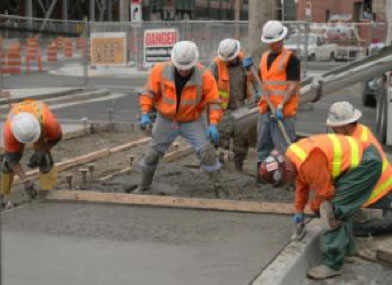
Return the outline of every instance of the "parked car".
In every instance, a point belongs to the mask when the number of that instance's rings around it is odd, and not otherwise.
[[[334,61],[336,53],[337,45],[335,44],[326,44],[323,37],[316,35],[318,34],[310,33],[308,34],[307,59],[310,61]],[[305,58],[305,34],[293,34],[285,40],[285,47],[290,50],[295,51],[298,57]]]

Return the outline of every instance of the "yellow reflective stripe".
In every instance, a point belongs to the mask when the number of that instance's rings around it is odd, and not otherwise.
[[[351,147],[351,166],[350,168],[352,169],[357,167],[359,163],[359,148],[357,142],[351,137],[347,137],[348,140]]]
[[[220,110],[221,109],[220,105],[214,104],[210,104],[209,107],[210,110]]]
[[[172,99],[165,96],[163,96],[162,99],[162,101],[166,104],[174,105],[175,104],[175,100]]]
[[[339,140],[335,135],[331,134],[328,135],[333,144],[333,153],[334,151],[332,166],[332,174],[334,178],[338,177],[340,175],[341,171],[341,158],[342,154],[341,145]]]
[[[306,153],[301,147],[294,143],[295,144],[291,144],[291,147],[290,145],[289,150],[293,152],[302,162],[305,161],[306,157]]]
[[[387,160],[384,160],[382,166],[382,171],[383,173],[386,169],[389,163]]]
[[[375,198],[384,191],[390,187],[392,187],[392,177],[389,178],[377,188],[373,190],[369,199],[367,200],[369,201],[373,200]]]
[[[223,90],[219,90],[219,96],[223,98],[229,98],[229,93],[228,92]]]
[[[368,139],[368,129],[364,127],[362,127],[362,129],[361,140],[366,142]]]

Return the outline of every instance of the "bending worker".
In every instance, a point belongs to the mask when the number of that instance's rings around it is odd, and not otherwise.
[[[262,83],[262,89],[263,95],[258,103],[260,115],[258,123],[258,137],[256,150],[258,154],[258,166],[269,154],[275,148],[282,152],[286,150],[287,146],[283,136],[280,131],[276,120],[281,120],[291,142],[295,141],[296,136],[295,131],[295,121],[299,96],[300,78],[300,61],[292,52],[284,48],[284,40],[289,30],[278,21],[270,20],[263,27],[262,42],[268,44],[270,49],[262,55],[261,61],[259,67],[260,76]],[[273,115],[268,107],[264,96],[268,96],[276,111]],[[258,182],[262,182],[259,176],[258,177]]]
[[[315,279],[324,279],[340,274],[345,257],[355,256],[357,252],[352,234],[352,219],[356,212],[369,198],[382,173],[382,159],[376,147],[368,143],[357,140],[351,137],[335,134],[324,134],[311,136],[290,145],[286,152],[286,156],[272,154],[260,165],[260,175],[267,181],[271,183],[288,183],[295,177],[296,182],[295,205],[295,213],[293,220],[298,224],[304,224],[304,208],[309,198],[309,194],[312,189],[315,193],[314,198],[310,205],[312,212],[319,213],[328,230],[323,234],[321,250],[322,254],[321,264],[312,268],[308,271],[308,276]]]
[[[249,146],[248,137],[249,125],[245,124],[240,125],[230,116],[231,112],[245,106],[247,99],[250,103],[252,97],[250,85],[252,82],[251,78],[242,65],[244,55],[240,48],[240,41],[232,39],[225,39],[219,43],[218,53],[218,57],[215,58],[210,68],[217,82],[221,103],[221,107],[224,112],[224,115],[218,126],[220,137],[220,146],[228,150],[230,147],[230,139],[233,138],[233,146],[235,169],[239,171],[243,170],[243,163],[247,155]]]
[[[334,103],[330,108],[328,118],[326,122],[327,126],[332,128],[335,133],[351,136],[359,140],[373,144],[379,152],[382,158],[383,163],[382,174],[367,201],[365,202],[364,207],[382,209],[382,215],[383,219],[380,221],[375,220],[362,223],[354,223],[354,235],[359,236],[365,236],[392,232],[392,168],[387,159],[382,147],[369,128],[362,124],[358,123],[358,121],[362,115],[361,111],[355,108],[348,102],[343,101]]]
[[[154,104],[158,113],[152,132],[152,141],[149,149],[141,161],[142,171],[142,179],[140,185],[134,192],[139,193],[149,189],[159,160],[164,154],[178,135],[184,137],[192,146],[201,160],[201,168],[210,174],[210,176],[215,182],[220,165],[216,156],[214,147],[208,142],[210,140],[218,144],[219,136],[217,125],[222,114],[216,81],[210,71],[197,62],[199,55],[197,45],[190,41],[182,41],[175,44],[171,53],[171,62],[154,65],[143,93],[139,98],[139,102],[142,114],[141,119],[141,125],[145,127],[152,124],[148,114]],[[205,112],[207,106],[209,110],[209,126],[206,125]]]
[[[6,121],[3,133],[4,149],[3,159],[1,163],[2,174],[1,181],[1,193],[7,208],[14,207],[10,199],[11,190],[14,174],[18,176],[23,183],[26,190],[30,196],[33,187],[32,182],[27,179],[20,162],[26,144],[33,144],[34,152],[30,158],[28,164],[29,168],[34,168],[38,167],[40,172],[39,177],[40,184],[39,197],[42,198],[51,190],[56,183],[57,176],[55,168],[53,166],[53,160],[50,152],[51,148],[61,140],[62,136],[62,130],[60,125],[55,116],[44,103],[32,100],[24,100],[23,102],[13,105]]]

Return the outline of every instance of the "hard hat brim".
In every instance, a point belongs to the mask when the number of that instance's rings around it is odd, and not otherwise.
[[[329,127],[339,127],[347,125],[351,123],[355,123],[356,122],[362,117],[362,113],[360,110],[356,109],[355,108],[353,117],[342,121],[336,121],[329,118],[327,119],[326,124]]]
[[[278,42],[282,40],[286,37],[288,32],[288,28],[284,26],[283,25],[283,30],[282,34],[278,37],[273,39],[268,39],[264,37],[264,35],[261,36],[261,41],[264,43],[268,43],[266,44]]]

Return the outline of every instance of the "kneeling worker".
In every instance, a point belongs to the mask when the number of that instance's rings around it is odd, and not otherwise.
[[[6,121],[3,133],[4,151],[1,167],[2,172],[1,181],[1,198],[3,198],[7,208],[12,208],[13,204],[10,199],[11,190],[14,174],[16,174],[21,180],[27,193],[31,196],[33,187],[32,182],[26,178],[25,173],[20,163],[24,149],[26,144],[33,144],[34,152],[29,161],[28,166],[32,168],[38,167],[40,172],[39,177],[40,184],[39,197],[42,198],[51,190],[56,183],[57,176],[53,164],[53,160],[50,152],[51,148],[61,140],[62,136],[62,130],[60,125],[55,116],[44,103],[32,100],[26,100],[13,106]]]
[[[381,145],[375,137],[369,128],[362,124],[358,123],[358,121],[362,115],[361,111],[355,108],[348,102],[343,101],[334,103],[330,108],[328,118],[326,122],[327,126],[332,128],[335,133],[351,136],[359,140],[373,144],[378,150],[382,158],[383,164],[382,173],[368,200],[365,202],[364,207],[373,208],[382,210],[382,216],[384,218],[380,221],[375,220],[362,223],[354,223],[354,236],[364,236],[387,233],[392,233],[392,168],[383,150]]]
[[[148,114],[154,105],[158,114],[152,130],[152,140],[149,149],[141,161],[142,173],[141,183],[134,193],[140,193],[150,189],[155,171],[159,160],[165,153],[177,136],[182,136],[191,144],[201,161],[201,168],[207,172],[212,180],[216,181],[218,171],[220,168],[220,164],[215,154],[215,150],[208,140],[218,143],[219,135],[217,128],[222,112],[216,82],[211,72],[198,63],[199,52],[196,44],[190,41],[180,41],[175,44],[171,53],[171,61],[154,66],[148,79],[145,90],[139,97],[139,102],[142,114],[140,124],[145,127],[152,124],[151,120]],[[205,115],[207,106],[209,110],[209,126],[207,126]]]
[[[296,223],[304,223],[304,208],[309,198],[309,194],[312,189],[315,193],[315,197],[310,206],[311,210],[320,214],[322,220],[327,226],[328,230],[323,234],[321,250],[322,254],[321,264],[312,268],[308,271],[308,276],[315,279],[325,279],[340,274],[345,257],[355,256],[357,252],[352,234],[352,220],[355,213],[369,198],[382,173],[382,159],[376,147],[368,143],[362,142],[351,137],[334,134],[324,134],[311,136],[290,145],[286,152],[286,156],[271,153],[260,166],[260,175],[267,181],[271,183],[285,183],[296,180],[295,207],[296,213],[293,218]]]

